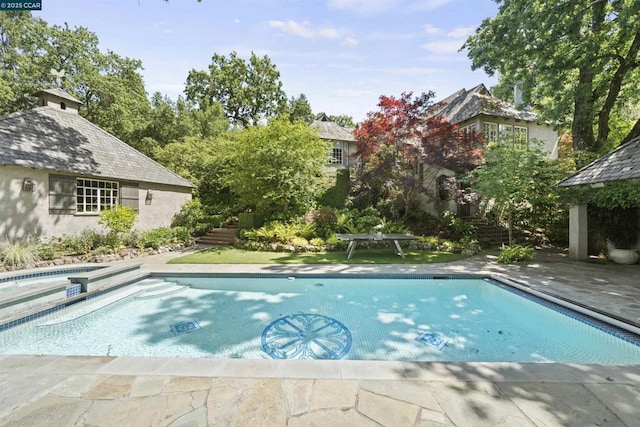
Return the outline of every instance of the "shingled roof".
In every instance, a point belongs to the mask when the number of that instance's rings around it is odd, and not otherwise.
[[[330,140],[344,141],[355,142],[355,138],[353,134],[353,130],[348,128],[343,127],[334,122],[329,121],[328,116],[324,115],[319,119],[314,121],[311,125],[312,128],[318,129],[320,138]]]
[[[449,96],[436,104],[427,111],[427,115],[431,117],[440,117],[446,120],[450,123],[457,124],[479,115],[483,115],[513,119],[533,122],[537,121],[537,115],[531,111],[519,110],[511,104],[492,96],[483,83],[469,90],[462,89]]]
[[[640,179],[640,137],[636,137],[609,153],[591,163],[558,183],[559,187],[567,187],[572,186],[633,179]]]
[[[0,118],[0,165],[17,166],[89,176],[190,187],[195,187],[191,183],[77,114],[49,106],[45,106],[10,114]]]

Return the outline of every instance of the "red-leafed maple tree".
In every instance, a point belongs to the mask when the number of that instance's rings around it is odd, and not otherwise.
[[[482,164],[484,140],[479,133],[459,131],[458,127],[440,118],[428,117],[428,110],[433,104],[432,99],[434,95],[431,91],[414,98],[410,92],[401,94],[400,98],[381,96],[378,104],[379,110],[368,113],[367,119],[356,128],[354,133],[358,147],[356,154],[361,158],[357,169],[355,190],[357,204],[377,207],[386,214],[398,217],[405,217],[417,205],[420,195],[430,198],[435,196],[435,180],[438,174],[433,172],[441,168],[446,168],[462,174]]]

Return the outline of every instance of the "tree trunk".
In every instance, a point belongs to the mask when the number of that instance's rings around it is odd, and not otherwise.
[[[599,113],[598,126],[598,135],[596,140],[595,147],[598,151],[606,145],[610,129],[609,123],[611,112],[618,98],[624,79],[632,69],[638,66],[636,59],[640,50],[640,33],[637,33],[627,53],[626,57],[619,59],[620,63],[609,85],[609,90],[605,101]]]
[[[573,144],[574,151],[595,151],[595,139],[593,127],[593,123],[594,109],[592,92],[593,86],[593,71],[591,66],[587,65],[579,69],[579,82],[576,91],[574,106],[574,111],[572,128]]]
[[[513,224],[512,215],[510,211],[508,214],[507,222],[508,220],[508,232],[509,246],[512,246],[513,244]]]

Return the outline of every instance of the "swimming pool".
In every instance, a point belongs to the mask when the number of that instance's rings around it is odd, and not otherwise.
[[[94,266],[78,267],[75,266],[71,267],[55,267],[55,268],[26,273],[24,272],[18,272],[0,275],[0,293],[12,291],[19,288],[36,286],[50,283],[63,282],[70,276],[77,273],[82,273],[97,270],[105,266]]]
[[[555,306],[495,281],[475,278],[429,278],[425,276],[389,277],[265,276],[198,275],[180,276],[168,275],[162,278],[153,278],[67,308],[0,333],[0,354],[44,354],[183,357],[272,358],[276,359],[299,358],[468,362],[540,362],[616,364],[640,364],[640,337]]]

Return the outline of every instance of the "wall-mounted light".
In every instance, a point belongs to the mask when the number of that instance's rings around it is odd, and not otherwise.
[[[29,178],[24,178],[22,187],[22,191],[25,192],[35,192],[36,186],[35,182],[33,179]]]
[[[148,189],[147,192],[146,198],[147,200],[151,200],[153,197],[153,189]]]

